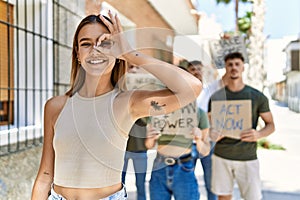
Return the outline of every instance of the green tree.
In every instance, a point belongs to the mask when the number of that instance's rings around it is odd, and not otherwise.
[[[239,17],[238,20],[238,22],[239,32],[245,34],[247,38],[249,36],[251,32],[251,28],[252,20],[251,21],[252,16],[252,12],[246,12],[246,13],[243,17]]]
[[[235,2],[235,33],[238,34],[239,30],[239,21],[238,23],[239,17],[238,18],[239,11],[239,2],[245,3],[250,2],[252,1],[246,0],[234,0]],[[216,0],[217,4],[222,3],[228,4],[232,2],[232,0]]]
[[[265,88],[266,72],[263,64],[264,60],[264,47],[265,37],[263,33],[264,26],[265,6],[265,0],[235,0],[235,16],[236,18],[235,35],[244,33],[246,37],[245,38],[245,42],[247,50],[249,61],[249,66],[246,70],[246,75],[245,79],[246,83],[252,86],[261,91]],[[238,17],[239,6],[239,2],[247,3],[252,3],[252,11],[247,13],[242,17]],[[216,0],[217,4],[222,3],[228,4],[232,2],[232,0]],[[230,36],[234,34],[228,32],[226,35]]]

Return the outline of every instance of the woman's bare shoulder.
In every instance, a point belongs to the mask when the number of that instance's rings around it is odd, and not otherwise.
[[[59,95],[61,96],[56,96],[51,98],[48,100],[47,101],[45,105],[45,112],[50,113],[48,114],[58,115],[60,113],[64,106],[66,102],[69,97],[70,96],[64,95]]]
[[[65,95],[61,95],[59,96],[55,96],[51,98],[48,101],[47,99],[46,106],[51,108],[54,109],[58,109],[63,107],[69,97],[70,96]]]

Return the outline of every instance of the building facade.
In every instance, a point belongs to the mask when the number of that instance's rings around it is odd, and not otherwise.
[[[16,0],[6,1],[0,0],[0,35],[1,39],[0,58],[0,155],[4,155],[31,147],[41,143],[42,131],[42,111],[45,101],[55,94],[61,93],[69,83],[70,59],[70,54],[73,32],[79,20],[85,13],[84,9],[80,10],[85,1],[56,1],[36,0],[20,1]]]
[[[287,78],[286,79],[286,87],[287,103],[290,110],[294,111],[299,113],[300,111],[300,37],[299,39],[292,41],[286,46],[285,51],[287,56],[287,60],[286,67],[284,70],[284,72]]]

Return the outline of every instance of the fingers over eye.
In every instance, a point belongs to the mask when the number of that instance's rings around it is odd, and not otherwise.
[[[97,46],[99,46],[100,45],[102,41],[109,40],[111,38],[111,34],[102,34],[98,39],[96,45]]]
[[[100,18],[102,21],[108,28],[111,33],[112,29],[112,25],[110,21],[109,22],[106,18],[105,19],[103,15],[100,15]]]
[[[116,13],[115,18],[116,24],[118,31],[118,32],[122,32],[123,31],[122,28],[120,20],[118,16],[117,15]]]
[[[111,22],[105,18],[104,17],[103,15],[100,15],[100,18],[104,24],[108,27],[109,30],[112,34],[114,31],[114,30],[113,26]]]
[[[105,16],[101,15],[100,14],[100,18],[103,22],[108,28],[110,32],[110,33],[114,34],[117,33],[122,32],[122,28],[121,23],[116,13],[114,16],[110,10],[109,9],[108,15],[110,19],[110,21],[103,17]]]
[[[112,24],[115,24],[115,20],[113,15],[111,11],[109,9],[108,14],[112,22]]]
[[[112,22],[112,26],[113,28],[112,33],[118,32],[119,31],[118,28],[117,18],[117,14],[113,15],[111,11],[109,10],[108,14]]]

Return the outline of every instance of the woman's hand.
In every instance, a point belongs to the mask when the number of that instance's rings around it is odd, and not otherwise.
[[[114,16],[109,10],[108,14],[111,21],[107,20],[103,15],[100,15],[100,18],[103,22],[108,28],[110,32],[110,34],[103,34],[99,39],[96,45],[97,47],[106,46],[100,44],[106,41],[110,41],[105,43],[111,46],[110,51],[111,55],[112,55],[116,58],[120,58],[122,59],[124,54],[128,53],[133,51],[133,50],[127,40],[124,33],[119,19],[116,13]]]

